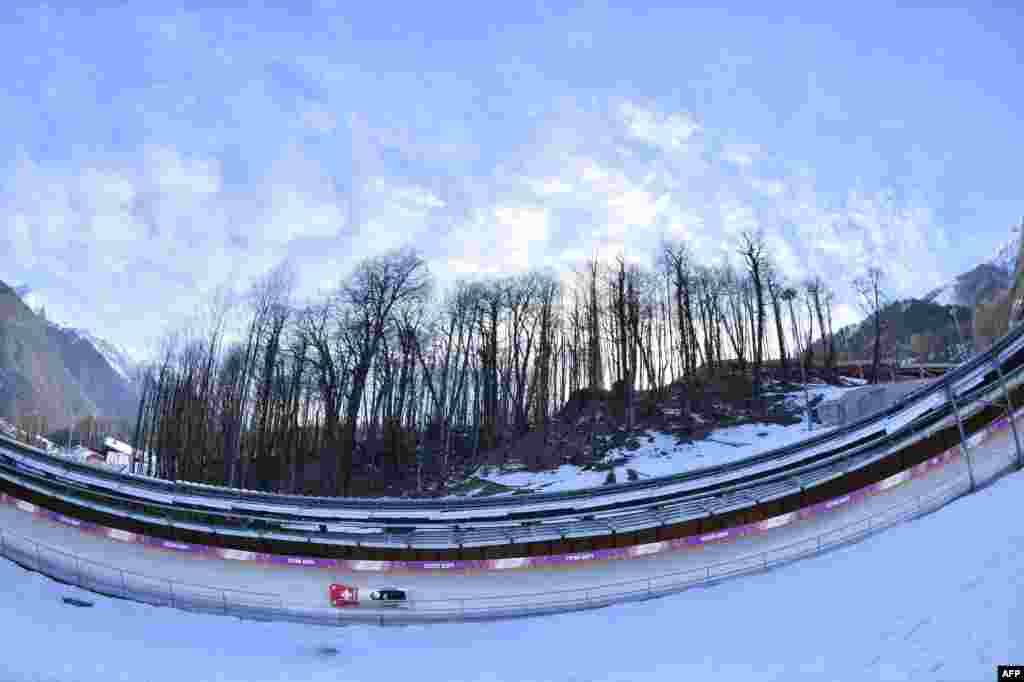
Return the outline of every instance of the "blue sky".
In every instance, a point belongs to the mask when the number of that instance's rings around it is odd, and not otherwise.
[[[761,227],[782,267],[795,279],[817,271],[834,282],[841,299],[852,305],[850,274],[878,258],[887,261],[896,295],[918,295],[990,255],[1024,214],[1018,163],[1023,156],[1020,39],[1024,23],[1013,7],[909,11],[861,4],[838,8],[822,3],[687,10],[666,4],[422,3],[324,3],[295,8],[198,9],[200,2],[143,12],[102,8],[3,10],[0,16],[0,57],[5,65],[0,98],[0,249],[16,256],[0,265],[0,280],[30,284],[51,315],[141,352],[164,327],[182,323],[213,288],[226,282],[240,287],[285,257],[300,266],[302,295],[329,287],[356,258],[411,240],[422,247],[442,282],[455,276],[548,266],[568,269],[592,253],[648,258],[661,235],[687,238],[703,260],[717,259],[740,230]]]

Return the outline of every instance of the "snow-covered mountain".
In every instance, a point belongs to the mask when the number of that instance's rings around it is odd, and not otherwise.
[[[45,312],[45,308],[38,299],[33,289],[30,285],[22,283],[11,285],[13,292],[27,306],[43,319],[50,328],[74,341],[80,341],[91,345],[104,359],[116,373],[126,381],[131,382],[133,372],[137,364],[130,353],[122,347],[106,340],[85,329],[64,325],[48,317]]]
[[[65,366],[102,413],[107,416],[129,416],[136,407],[138,391],[132,378],[133,364],[126,352],[109,342],[85,330],[62,326],[47,322],[47,333],[60,351]]]
[[[16,418],[20,415],[40,415],[55,429],[88,415],[116,418],[131,417],[137,408],[138,390],[132,379],[133,364],[128,354],[114,345],[88,332],[54,324],[28,306],[22,296],[28,296],[24,288],[13,289],[0,282],[0,416]]]
[[[970,270],[959,275],[953,280],[927,293],[922,299],[942,305],[960,305],[974,308],[978,303],[990,300],[1002,290],[1009,288],[1016,265],[1024,221],[1022,225],[1011,228],[1009,237],[1001,244],[990,257]]]
[[[97,336],[87,330],[61,326],[53,324],[55,328],[75,339],[90,344],[103,358],[116,373],[126,381],[131,382],[134,369],[136,364],[128,352],[121,347]]]

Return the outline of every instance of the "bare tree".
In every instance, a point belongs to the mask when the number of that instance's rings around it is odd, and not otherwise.
[[[599,262],[595,259],[589,264],[590,282],[590,294],[588,310],[588,349],[589,371],[589,384],[592,389],[601,389],[604,385],[600,329],[601,319],[597,285],[599,274]]]
[[[765,265],[764,282],[771,302],[776,330],[780,367],[783,376],[789,377],[789,365],[786,346],[782,310],[781,304],[784,300],[782,296],[784,288],[777,266],[768,260]]]
[[[661,247],[664,262],[673,279],[675,298],[675,305],[678,348],[682,372],[687,382],[692,383],[696,376],[697,357],[699,348],[694,322],[692,257],[686,244],[682,242],[664,242]]]
[[[394,307],[416,301],[425,301],[429,293],[430,281],[425,262],[416,250],[404,248],[361,261],[349,280],[342,288],[341,295],[348,313],[341,326],[341,334],[347,353],[351,358],[351,383],[347,397],[337,480],[341,495],[349,494],[351,487],[353,453],[355,446],[356,424],[369,372]]]
[[[874,318],[874,333],[875,338],[873,346],[872,361],[871,383],[877,383],[879,370],[882,328],[881,323],[881,314],[886,298],[882,290],[885,279],[885,275],[882,269],[876,266],[872,266],[867,269],[865,273],[854,279],[853,285],[859,297],[858,303],[865,314]]]
[[[764,274],[766,254],[762,235],[746,232],[741,237],[741,247],[739,253],[744,259],[753,289],[755,309],[756,323],[753,335],[753,396],[756,402],[761,399],[762,367],[764,356],[764,347],[766,324],[764,289]]]
[[[271,398],[283,332],[291,314],[290,297],[295,285],[295,273],[286,263],[276,267],[258,281],[253,294],[257,301],[257,307],[266,319],[266,333],[257,352],[263,356],[257,381],[257,397],[254,405],[256,413],[256,436],[252,457],[243,460],[243,480],[247,487],[255,487],[249,475],[249,464],[252,459],[259,460],[269,458],[271,454]]]
[[[315,373],[323,415],[322,435],[318,438],[319,452],[321,494],[329,495],[337,492],[338,451],[340,407],[348,385],[348,368],[350,360],[342,347],[337,325],[342,314],[337,295],[325,302],[307,307],[301,314],[299,332],[303,344],[313,350],[308,360]]]
[[[749,342],[749,316],[747,300],[752,290],[747,279],[737,275],[731,264],[726,264],[722,269],[723,286],[727,308],[726,314],[722,316],[722,323],[737,360],[739,370],[745,373],[748,362]]]
[[[806,360],[803,347],[801,335],[799,330],[797,314],[794,306],[794,302],[798,297],[798,293],[797,289],[791,286],[783,286],[780,292],[779,296],[781,300],[787,303],[790,315],[791,327],[796,354],[800,359],[801,366],[806,369]]]
[[[826,285],[820,276],[816,275],[804,282],[808,298],[808,306],[813,308],[813,313],[818,322],[819,336],[822,349],[823,365],[826,376],[832,377],[834,373],[834,342],[826,326],[823,308],[826,301],[831,295]]]

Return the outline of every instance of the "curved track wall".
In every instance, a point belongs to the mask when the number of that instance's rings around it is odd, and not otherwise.
[[[73,518],[167,541],[239,551],[352,561],[488,561],[621,550],[630,547],[725,532],[754,525],[848,494],[923,463],[977,432],[1024,398],[1024,329],[1013,330],[986,354],[961,366],[932,386],[922,388],[883,414],[790,447],[755,456],[742,462],[649,482],[567,494],[530,495],[518,500],[428,502],[412,504],[393,500],[367,501],[306,499],[306,514],[322,514],[329,510],[363,514],[349,523],[353,531],[358,524],[381,525],[388,514],[417,514],[423,523],[455,525],[466,514],[505,513],[488,542],[467,546],[454,533],[420,544],[385,533],[383,546],[359,537],[330,543],[315,532],[261,532],[280,500],[294,500],[293,496],[265,495],[236,491],[226,499],[221,489],[120,476],[51,460],[22,447],[28,455],[0,447],[0,490]],[[576,511],[583,502],[598,510],[613,509],[600,519]],[[665,520],[661,507],[680,509],[686,508]],[[257,505],[263,516],[235,511]],[[557,527],[547,525],[545,515],[560,515]],[[204,523],[189,523],[189,516],[202,514]],[[189,508],[191,504],[210,505],[208,510]],[[157,496],[155,502],[134,495]]]
[[[193,611],[227,614],[246,618],[332,624],[363,622],[386,624],[494,619],[552,613],[599,607],[618,602],[647,599],[753,572],[758,572],[858,540],[877,531],[928,512],[1017,466],[1016,452],[1005,436],[1007,422],[1001,419],[972,438],[974,466],[971,481],[960,465],[964,457],[959,447],[914,470],[907,471],[876,487],[873,492],[898,491],[902,483],[957,464],[961,475],[939,481],[930,490],[903,498],[862,518],[833,525],[798,541],[743,553],[725,560],[710,561],[687,570],[655,574],[639,579],[594,585],[586,588],[462,598],[416,599],[399,611],[362,606],[340,609],[297,601],[286,594],[193,584],[145,575],[79,557],[6,530],[0,530],[0,553],[31,569],[96,592]],[[848,496],[806,511],[807,517],[831,518],[828,511],[849,507],[859,496]],[[737,536],[705,538],[701,541],[724,542]],[[74,519],[57,519],[65,524]]]
[[[856,495],[916,467],[927,467],[932,459],[940,458],[959,442],[959,428],[948,418],[930,427],[935,431],[931,435],[861,468],[811,488],[767,502],[684,522],[630,532],[614,533],[602,536],[543,542],[532,542],[476,548],[455,548],[448,550],[396,550],[262,539],[256,540],[196,531],[174,526],[141,523],[84,507],[27,488],[0,477],[0,490],[13,497],[55,512],[62,517],[139,536],[152,538],[152,542],[282,557],[281,562],[289,563],[288,557],[300,557],[301,561],[345,562],[468,563],[486,564],[494,561],[552,557],[595,553],[599,556],[627,556],[632,548],[659,543],[693,543],[695,538],[712,535],[743,533],[761,524],[847,496]],[[990,404],[963,422],[966,436],[981,433],[989,423],[1000,418],[1005,408],[999,404]],[[1010,396],[1016,404],[1024,404],[1024,387],[1017,387]]]

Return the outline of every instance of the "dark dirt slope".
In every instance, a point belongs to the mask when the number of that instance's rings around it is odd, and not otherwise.
[[[737,374],[704,381],[688,397],[682,384],[674,384],[660,394],[644,391],[637,393],[634,431],[626,432],[624,401],[613,391],[577,391],[549,423],[546,429],[535,430],[518,439],[509,438],[506,443],[486,453],[484,462],[498,467],[512,462],[534,471],[570,463],[580,466],[592,465],[602,458],[608,449],[621,445],[634,435],[647,430],[673,434],[681,441],[700,440],[714,429],[751,420],[762,422],[793,423],[800,420],[784,408],[780,396],[766,399],[762,410],[753,409],[748,399],[751,393],[749,377]],[[765,379],[774,382],[770,372]],[[781,384],[775,390],[785,387]]]

